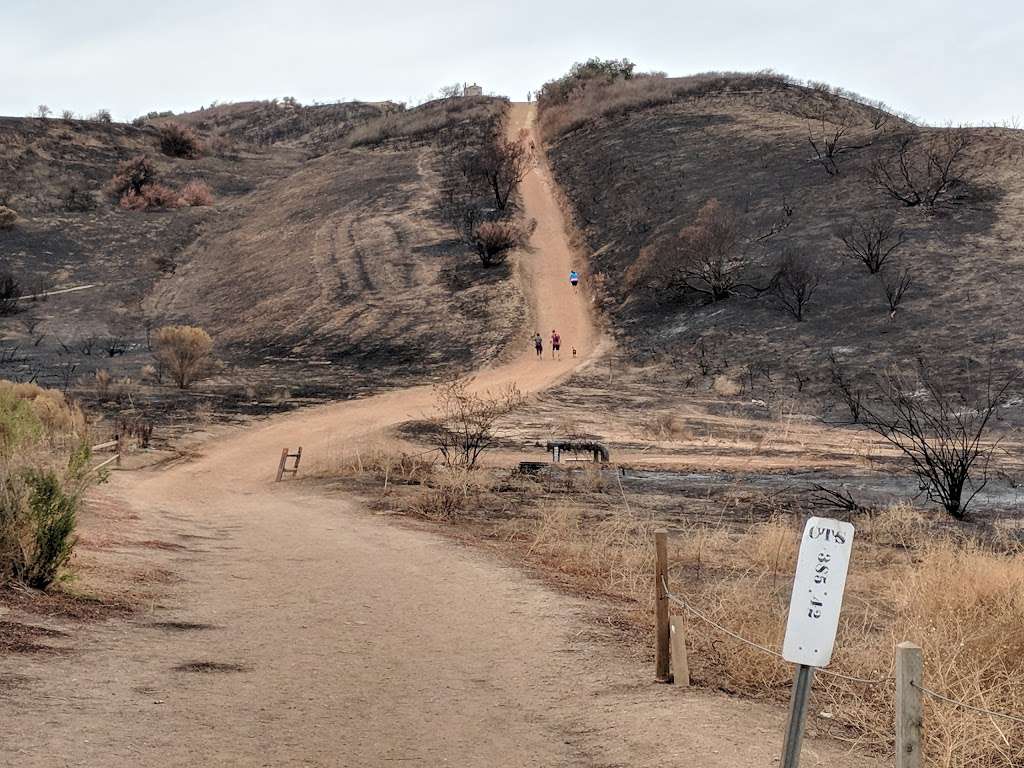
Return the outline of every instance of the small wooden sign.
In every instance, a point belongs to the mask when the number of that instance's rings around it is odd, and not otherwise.
[[[812,517],[806,524],[801,543],[783,648],[783,656],[788,662],[815,667],[826,667],[832,656],[854,537],[854,528],[852,524],[832,519]]]

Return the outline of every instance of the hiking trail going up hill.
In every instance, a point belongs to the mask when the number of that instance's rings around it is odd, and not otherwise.
[[[778,752],[783,713],[773,708],[655,685],[649,663],[627,658],[594,617],[602,607],[554,592],[516,570],[441,537],[366,514],[355,503],[322,497],[300,484],[271,483],[281,447],[302,445],[306,459],[364,444],[369,435],[431,409],[431,389],[420,387],[289,414],[206,444],[198,460],[168,469],[117,474],[101,496],[136,513],[140,536],[176,545],[123,551],[127,560],[171,573],[168,602],[137,615],[82,629],[72,654],[0,659],[0,676],[16,673],[30,682],[3,691],[0,764],[22,766],[428,766],[645,766],[682,764],[712,768],[769,766]],[[537,166],[521,185],[526,211],[538,224],[522,266],[537,323],[522,334],[524,348],[478,374],[478,387],[514,383],[525,392],[536,392],[562,379],[591,355],[599,342],[583,294],[574,295],[566,278],[574,263],[546,168]],[[556,328],[564,340],[562,361],[536,360],[525,339],[536,329],[546,338]],[[812,741],[805,749],[804,766],[870,765]],[[533,106],[514,105],[509,130],[533,127]]]

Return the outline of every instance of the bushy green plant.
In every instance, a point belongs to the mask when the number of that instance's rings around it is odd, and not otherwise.
[[[45,589],[56,579],[74,551],[77,510],[82,494],[87,486],[89,450],[84,442],[84,420],[76,407],[68,403],[59,392],[0,380],[0,582],[14,580],[38,589]]]

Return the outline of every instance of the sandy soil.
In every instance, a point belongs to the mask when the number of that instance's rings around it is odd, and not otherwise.
[[[430,390],[417,388],[275,418],[263,426],[213,440],[199,459],[166,470],[119,474],[103,493],[111,507],[128,506],[108,554],[126,567],[149,568],[166,575],[167,593],[143,613],[75,632],[63,653],[0,657],[0,718],[4,724],[0,763],[24,766],[282,766],[383,766],[395,764],[473,766],[771,766],[778,753],[784,713],[773,708],[653,684],[650,665],[623,656],[599,602],[588,603],[554,592],[517,571],[435,535],[368,515],[353,504],[324,499],[296,484],[271,484],[281,446],[302,445],[308,458],[365,440],[370,434],[429,409]],[[479,374],[478,387],[513,382],[530,393],[552,386],[589,358],[600,343],[582,296],[573,296],[566,279],[572,260],[547,171],[538,166],[522,186],[527,212],[538,220],[532,253],[523,259],[539,331],[557,330],[580,357],[538,361],[528,349]],[[813,740],[805,749],[805,765],[868,766],[872,763]],[[528,106],[515,106],[511,129],[533,123]]]

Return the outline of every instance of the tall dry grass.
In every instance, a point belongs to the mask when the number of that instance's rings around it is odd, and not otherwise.
[[[904,639],[921,644],[925,655],[925,685],[952,698],[1007,713],[1024,715],[1024,562],[1014,551],[982,545],[963,536],[946,536],[928,527],[910,507],[902,507],[877,515],[871,534],[867,519],[857,524],[865,534],[856,543],[836,652],[829,670],[873,682],[863,683],[821,674],[815,681],[816,728],[878,752],[892,750],[894,735],[894,647]],[[679,527],[670,538],[671,586],[711,619],[755,643],[774,649],[781,649],[800,534],[798,523],[781,518],[734,530],[704,524]],[[579,591],[613,597],[637,630],[650,630],[653,605],[653,532],[657,525],[650,517],[617,514],[598,520],[586,517],[583,505],[543,504],[534,518],[502,524],[504,538],[523,549],[526,560],[553,573],[560,581]],[[792,666],[780,659],[730,638],[693,616],[688,616],[690,661],[697,684],[741,695],[784,702],[791,686]],[[1024,765],[1024,727],[932,701],[926,701],[927,765],[978,768]]]
[[[841,88],[815,82],[804,82],[786,75],[768,70],[754,73],[732,72],[708,72],[684,77],[638,76],[628,80],[617,79],[611,82],[593,82],[575,93],[566,103],[540,104],[539,128],[544,141],[551,141],[599,117],[612,117],[683,100],[721,94],[786,92],[800,99],[808,97],[861,104],[867,113],[883,113],[905,121],[913,120],[910,116],[893,112],[887,105]]]
[[[986,536],[985,543],[943,522],[931,523],[909,505],[901,505],[860,518],[836,650],[829,670],[870,683],[818,674],[814,688],[814,728],[881,754],[894,748],[894,646],[905,639],[923,646],[925,658],[925,685],[956,700],[1024,716],[1024,559],[1011,536]],[[596,469],[552,471],[539,478],[499,479],[490,471],[449,468],[403,454],[396,445],[383,444],[335,462],[328,473],[370,478],[378,488],[408,480],[407,495],[389,498],[388,507],[438,521],[474,520],[470,531],[513,548],[523,562],[542,571],[571,591],[610,598],[610,618],[632,638],[638,651],[650,654],[653,610],[653,532],[661,523],[646,513],[629,512],[615,501],[619,489]],[[802,525],[800,517],[782,514],[761,522],[675,524],[669,543],[670,587],[715,622],[764,647],[781,649]],[[687,617],[690,663],[696,685],[784,704],[789,694],[793,667],[774,655],[736,641],[692,615]],[[1024,765],[1024,727],[928,700],[926,704],[926,753],[929,766],[979,768]]]

